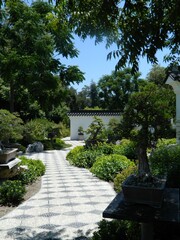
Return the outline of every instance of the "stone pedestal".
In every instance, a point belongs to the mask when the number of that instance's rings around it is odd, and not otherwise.
[[[126,203],[122,192],[118,194],[117,195],[105,210],[103,213],[103,217],[106,218],[135,221],[141,223],[141,240],[153,240],[153,223],[158,222],[180,223],[180,190],[177,188],[166,188],[165,190],[163,203],[161,208],[154,208],[146,205],[140,204],[132,204]]]

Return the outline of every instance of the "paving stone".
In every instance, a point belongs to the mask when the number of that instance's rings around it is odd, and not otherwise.
[[[41,191],[11,212],[0,219],[1,228],[0,231],[0,239],[5,239],[9,240],[14,239],[37,239],[43,239],[44,236],[50,236],[49,239],[56,239],[71,240],[76,237],[82,237],[78,239],[87,239],[86,237],[93,233],[98,227],[97,222],[102,220],[102,213],[107,206],[116,195],[110,184],[100,180],[95,177],[86,169],[80,169],[72,166],[64,159],[69,150],[65,151],[55,150],[46,152],[27,154],[27,157],[34,159],[41,159],[46,165],[46,172],[42,179]],[[83,142],[75,141],[67,141],[74,146],[78,146],[78,144],[83,144]]]

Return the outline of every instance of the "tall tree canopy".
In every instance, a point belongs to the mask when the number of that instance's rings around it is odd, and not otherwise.
[[[62,87],[62,85],[66,86],[73,82],[80,82],[84,79],[83,74],[76,66],[64,66],[60,60],[60,56],[67,57],[78,57],[78,51],[74,47],[71,31],[66,23],[66,20],[60,22],[57,17],[57,9],[55,9],[53,5],[43,1],[33,1],[31,6],[27,5],[25,1],[17,0],[7,0],[5,1],[1,1],[1,5],[0,32],[0,76],[3,81],[4,85],[9,87],[10,91],[10,109],[12,113],[14,110],[15,102],[22,100],[24,96],[32,105],[35,101],[43,109],[48,109],[50,101],[52,105],[52,101],[56,90]],[[59,58],[55,57],[57,54]]]
[[[146,57],[149,62],[153,63],[157,63],[158,60],[156,56],[157,51],[166,48],[169,50],[168,56],[165,56],[165,60],[171,63],[177,63],[180,59],[179,55],[180,53],[180,4],[179,0],[100,0],[64,0],[66,1],[56,0],[58,9],[63,9],[63,13],[67,18],[69,22],[74,27],[75,33],[84,38],[88,35],[92,37],[96,36],[96,42],[104,41],[103,40],[105,36],[108,45],[112,43],[117,43],[117,49],[109,54],[107,58],[115,57],[119,58],[116,68],[118,69],[124,67],[128,64],[132,65],[132,70],[137,72],[139,59],[140,56]],[[59,19],[61,20],[61,15]]]
[[[123,112],[124,108],[127,103],[130,96],[133,92],[137,92],[139,89],[139,85],[144,82],[140,78],[140,73],[137,73],[133,75],[131,73],[131,69],[129,68],[124,68],[126,69],[120,71],[114,72],[113,71],[111,75],[106,75],[101,78],[98,83],[100,102],[99,106],[104,109],[115,110],[119,110]]]

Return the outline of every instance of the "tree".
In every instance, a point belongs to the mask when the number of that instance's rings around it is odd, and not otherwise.
[[[119,59],[115,69],[118,69],[130,64],[134,72],[138,70],[139,57],[146,57],[148,61],[154,64],[158,62],[156,55],[158,50],[169,49],[169,54],[164,58],[171,63],[179,62],[180,58],[180,36],[179,32],[180,24],[180,5],[178,0],[161,0],[157,1],[143,0],[139,1],[135,0],[127,0],[123,1],[117,0],[90,0],[86,1],[80,0],[70,0],[64,1],[56,0],[57,7],[63,9],[70,22],[74,28],[76,33],[83,38],[84,38],[88,35],[92,37],[96,36],[96,42],[102,42],[106,36],[107,41],[107,45],[111,44],[112,42],[117,44],[117,49],[109,54],[108,58],[115,57]]]
[[[139,89],[139,84],[143,82],[140,78],[140,73],[137,73],[133,75],[131,73],[131,69],[129,68],[125,68],[124,70],[120,71],[114,72],[113,71],[111,75],[106,75],[101,78],[98,83],[99,92],[100,100],[100,107],[104,109],[114,110],[118,110],[123,112],[125,106],[128,101],[130,95],[134,92],[138,91]]]
[[[46,109],[49,105],[51,97],[53,91],[58,88],[60,82],[67,86],[71,82],[79,82],[84,79],[83,74],[76,66],[71,66],[65,67],[59,59],[55,58],[54,52],[64,57],[75,57],[78,55],[78,51],[74,47],[71,31],[66,24],[66,22],[62,20],[61,25],[57,20],[57,13],[54,6],[42,1],[34,1],[30,7],[21,0],[9,0],[0,2],[5,4],[1,6],[2,15],[0,21],[0,25],[1,29],[0,34],[0,76],[3,80],[5,86],[9,87],[10,95],[10,111],[13,112],[15,104],[18,100],[21,101],[20,88],[23,93],[25,91],[30,99],[30,104],[37,101],[42,109]]]
[[[89,135],[87,139],[86,140],[86,146],[88,147],[98,144],[98,142],[103,142],[106,138],[105,126],[102,119],[99,117],[95,116],[93,117],[94,119],[85,132],[85,133]]]
[[[85,85],[80,92],[77,93],[77,110],[81,110],[91,106],[90,91],[90,87],[86,85]]]
[[[160,87],[152,83],[148,83],[144,88],[142,88],[140,92],[134,93],[131,96],[126,107],[123,115],[123,119],[121,123],[121,127],[123,134],[123,136],[128,137],[136,143],[138,157],[139,163],[139,174],[141,175],[150,173],[150,170],[147,155],[147,151],[148,147],[153,147],[158,139],[162,137],[167,137],[170,129],[171,125],[170,119],[174,117],[175,111],[174,107],[175,97],[172,90],[166,88]]]
[[[154,82],[156,84],[161,86],[164,85],[165,87],[165,83],[164,81],[166,76],[166,72],[164,67],[162,67],[159,65],[153,65],[152,69],[150,71],[147,76],[147,80],[150,82]],[[167,84],[166,86],[168,86]]]
[[[18,116],[14,115],[16,114],[11,114],[8,110],[2,109],[0,111],[0,144],[2,140],[4,144],[8,144],[9,142],[9,140],[18,140],[22,139],[23,129],[23,123],[22,119]]]
[[[93,108],[97,107],[98,105],[99,107],[99,97],[98,88],[95,82],[92,81],[90,85],[90,99],[91,103],[90,107]]]

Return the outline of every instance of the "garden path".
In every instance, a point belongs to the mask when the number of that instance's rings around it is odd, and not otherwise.
[[[66,137],[66,142],[72,144],[72,147],[64,150],[56,150],[30,154],[28,156],[35,159],[41,159],[46,166],[46,172],[42,179],[42,183],[41,190],[34,196],[0,219],[0,240],[10,240],[14,239],[21,240],[27,240],[54,239],[63,240],[84,239],[88,239],[97,228],[97,224],[102,218],[102,213],[107,206],[116,195],[112,187],[109,183],[100,180],[93,176],[88,170],[71,166],[66,160],[66,156],[69,150],[74,147],[79,145],[83,145],[84,143],[80,141],[71,141]]]

